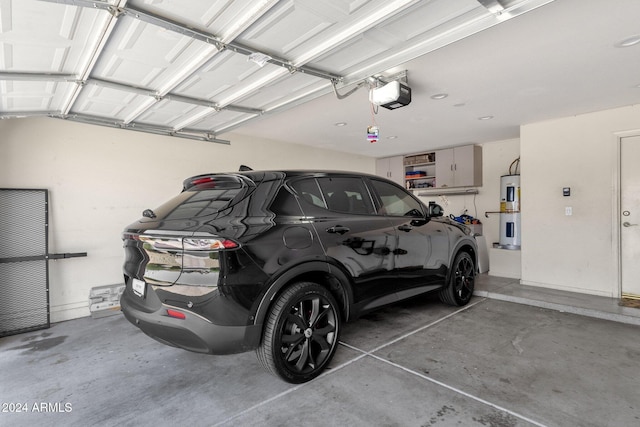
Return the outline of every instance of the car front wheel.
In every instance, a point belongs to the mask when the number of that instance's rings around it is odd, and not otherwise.
[[[275,302],[267,318],[261,345],[256,351],[259,360],[268,371],[290,383],[303,383],[316,377],[326,368],[336,351],[341,324],[339,309],[335,299],[326,288],[311,282],[299,282],[286,289]]]
[[[456,306],[462,306],[467,304],[470,300],[474,292],[475,272],[475,265],[471,256],[466,252],[459,252],[456,256],[452,265],[449,281],[447,285],[440,291],[439,298],[445,303]]]

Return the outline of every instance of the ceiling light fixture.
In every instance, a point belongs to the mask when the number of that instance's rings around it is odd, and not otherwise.
[[[438,100],[444,99],[448,97],[448,94],[444,93],[438,93],[440,94],[435,94],[431,96],[431,99]]]
[[[640,35],[636,35],[629,37],[622,40],[615,44],[616,47],[624,48],[626,47],[630,47],[640,43]]]
[[[339,127],[343,127],[347,125],[347,123],[345,122],[338,122],[334,124],[334,126]]]
[[[490,120],[494,118],[494,116],[489,115],[487,116],[483,116],[478,118],[478,120],[485,121]]]

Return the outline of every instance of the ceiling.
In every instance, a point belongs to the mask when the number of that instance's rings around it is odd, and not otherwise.
[[[471,143],[517,138],[522,124],[640,103],[640,0],[585,1],[581,0],[234,0],[0,0],[0,119],[40,116],[225,143],[236,134],[303,144],[378,157]],[[373,108],[369,100],[369,88],[399,78],[412,89],[412,103],[399,109]],[[378,125],[381,139],[374,144],[367,142],[367,126]]]

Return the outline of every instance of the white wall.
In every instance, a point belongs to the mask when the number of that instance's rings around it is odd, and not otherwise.
[[[614,133],[640,129],[640,105],[521,126],[522,192],[522,283],[612,297],[619,297],[618,269],[617,206],[618,139]],[[571,187],[571,197],[562,197],[562,187]],[[573,216],[565,216],[565,207],[572,207]]]
[[[47,118],[32,118],[15,120],[0,120],[0,188],[36,188],[49,190],[50,253],[87,252],[87,257],[50,261],[50,286],[51,320],[55,322],[88,315],[88,298],[90,289],[96,286],[121,283],[123,254],[120,234],[125,226],[140,217],[143,209],[156,207],[181,190],[183,178],[202,173],[237,170],[241,163],[256,169],[324,169],[347,170],[375,173],[375,162],[373,158],[317,149],[311,147],[230,135],[231,146],[88,125]]]
[[[88,315],[88,294],[91,287],[121,282],[122,253],[120,234],[125,226],[139,217],[143,209],[156,207],[180,190],[183,179],[192,175],[215,171],[232,171],[245,164],[257,169],[337,169],[375,173],[375,162],[373,158],[266,140],[256,140],[237,135],[230,135],[231,146],[86,125],[47,118],[0,120],[0,188],[45,188],[50,190],[50,253],[88,252],[88,256],[50,262],[51,309],[53,322]],[[474,200],[474,196],[423,197],[423,202],[433,200],[443,205],[447,214],[459,215],[465,208],[483,221],[483,233],[489,246],[499,239],[499,215],[484,218],[484,212],[499,210],[499,177],[507,173],[512,161],[521,155],[522,196],[522,283],[526,284],[615,297],[619,296],[617,262],[617,132],[640,129],[640,105],[522,126],[520,139],[483,144],[483,184]],[[561,197],[564,186],[572,187],[571,198]],[[565,216],[565,206],[573,207],[573,216]]]

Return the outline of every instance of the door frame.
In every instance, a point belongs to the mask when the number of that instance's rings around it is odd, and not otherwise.
[[[615,132],[614,134],[616,142],[615,147],[615,160],[614,175],[613,179],[614,187],[612,205],[613,206],[612,213],[612,247],[614,255],[616,281],[617,285],[617,298],[622,298],[622,241],[621,237],[622,229],[621,213],[622,207],[621,208],[622,177],[621,146],[623,138],[640,136],[640,128],[634,130]]]

